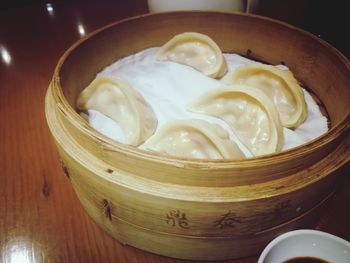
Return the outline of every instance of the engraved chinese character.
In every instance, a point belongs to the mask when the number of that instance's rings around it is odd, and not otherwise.
[[[105,199],[102,200],[102,205],[103,213],[111,222],[112,220],[112,203]]]
[[[221,218],[213,222],[215,227],[218,228],[222,229],[227,228],[234,228],[238,223],[242,223],[241,218],[239,217],[234,213],[230,210],[225,214],[221,216]]]
[[[166,216],[167,220],[165,222],[173,227],[177,226],[177,225],[182,228],[187,229],[189,228],[189,225],[187,221],[186,214],[184,213],[180,213],[180,211],[174,209],[170,211],[169,212]]]

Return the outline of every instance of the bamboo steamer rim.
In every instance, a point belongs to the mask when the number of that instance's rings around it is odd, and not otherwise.
[[[312,152],[326,144],[343,136],[348,140],[350,133],[350,113],[339,123],[324,134],[319,137],[299,146],[280,152],[242,160],[228,159],[221,159],[217,160],[209,159],[196,159],[172,157],[150,152],[112,140],[91,127],[76,111],[68,102],[63,93],[60,83],[60,73],[61,69],[68,57],[86,41],[102,32],[119,24],[123,24],[132,21],[153,16],[166,16],[174,14],[184,15],[193,13],[202,14],[219,14],[229,16],[233,16],[249,17],[253,19],[262,20],[282,26],[287,27],[314,40],[326,48],[344,64],[350,73],[350,63],[345,56],[327,42],[319,38],[308,32],[284,22],[270,18],[252,14],[233,12],[230,13],[213,11],[178,11],[174,12],[168,12],[152,14],[145,14],[127,18],[111,23],[92,32],[77,41],[63,54],[55,68],[51,85],[53,95],[58,103],[58,107],[70,120],[72,124],[84,132],[92,139],[97,140],[110,149],[139,158],[155,161],[160,163],[182,167],[196,167],[200,169],[206,169],[213,166],[217,168],[234,167],[254,167],[262,164],[267,165],[295,158]],[[350,160],[350,154],[345,155],[345,162]]]

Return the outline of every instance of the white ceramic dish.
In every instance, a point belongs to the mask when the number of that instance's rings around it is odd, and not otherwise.
[[[259,257],[258,263],[281,263],[289,259],[297,257],[313,257],[334,263],[350,263],[350,242],[331,234],[315,230],[296,230],[288,232],[277,237],[268,244]]]

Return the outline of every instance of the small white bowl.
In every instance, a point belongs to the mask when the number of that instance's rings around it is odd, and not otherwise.
[[[350,263],[350,242],[336,236],[321,231],[313,230],[297,230],[288,232],[279,236],[270,242],[264,249],[259,258],[258,263],[281,263],[296,257],[313,257],[334,263]]]

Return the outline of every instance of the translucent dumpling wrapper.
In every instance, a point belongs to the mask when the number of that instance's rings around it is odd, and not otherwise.
[[[80,110],[88,110],[90,109],[98,111],[115,121],[119,125],[123,132],[127,144],[137,146],[141,144],[155,132],[157,125],[157,118],[151,107],[144,99],[141,94],[126,82],[116,78],[98,76],[92,83],[81,92],[77,100],[77,108]]]
[[[276,107],[268,97],[261,91],[255,88],[243,85],[230,85],[230,86],[211,91],[204,94],[190,104],[188,108],[192,111],[217,117],[223,120],[228,124],[239,139],[251,152],[255,156],[274,153],[281,150],[283,142],[283,130]]]
[[[175,36],[169,41],[161,47],[157,54],[157,59],[162,60],[168,60],[190,66],[210,77],[215,78],[221,77],[227,72],[227,67],[225,59],[219,46],[208,36],[200,33],[191,32],[187,32]]]
[[[307,114],[307,105],[304,98],[304,94],[302,89],[290,70],[286,69],[281,69],[276,66],[260,64],[252,64],[237,68],[227,79],[228,83],[233,84],[242,84],[252,86],[261,90],[270,98],[276,106],[283,126],[289,128],[295,128],[305,121]]]
[[[212,159],[235,158],[240,159],[244,158],[244,155],[235,142],[230,139],[228,132],[218,125],[210,123],[206,121],[194,119],[195,120],[182,120],[169,122],[158,129],[156,133],[146,141],[142,148],[152,151],[164,154],[165,155],[186,158],[208,159]]]

